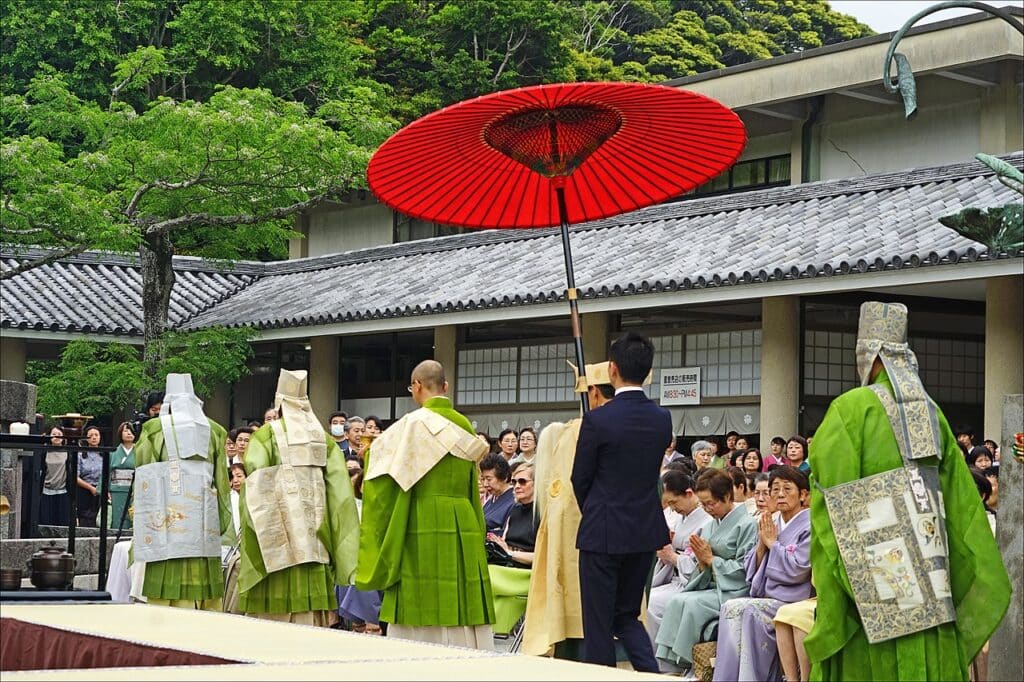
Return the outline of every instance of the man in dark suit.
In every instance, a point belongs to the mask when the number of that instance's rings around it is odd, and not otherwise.
[[[671,415],[643,394],[642,384],[652,368],[654,349],[649,339],[629,331],[612,344],[609,355],[609,376],[616,391],[614,401],[584,416],[578,440],[571,482],[582,513],[576,545],[580,552],[580,579],[584,630],[583,661],[611,666],[616,664],[613,636],[620,639],[636,671],[659,672],[649,638],[638,619],[645,586],[656,550],[670,542],[658,492],[659,473],[664,453],[672,438]]]

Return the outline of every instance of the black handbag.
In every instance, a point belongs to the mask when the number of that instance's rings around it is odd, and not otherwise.
[[[500,545],[493,541],[488,540],[484,542],[487,555],[487,563],[490,564],[508,567],[521,567]]]

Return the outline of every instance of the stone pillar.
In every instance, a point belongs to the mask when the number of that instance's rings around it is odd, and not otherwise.
[[[790,185],[797,185],[802,183],[803,171],[803,121],[793,121],[791,127],[790,150],[790,172],[791,176]]]
[[[322,420],[326,420],[329,414],[337,410],[339,393],[339,339],[335,336],[316,336],[311,338],[310,343],[309,397],[311,406],[315,414]]]
[[[11,508],[10,513],[0,518],[0,539],[20,538],[22,514],[22,493],[24,489],[22,478],[22,465],[21,458],[23,451],[19,449],[2,449],[0,453],[0,493],[7,497]],[[0,380],[0,423],[4,431],[8,431],[11,422],[20,421],[32,424],[35,419],[37,388],[34,384],[29,384],[18,381]]]
[[[981,98],[979,141],[980,151],[995,155],[1004,154],[1018,150],[1021,146],[1021,140],[1024,135],[1024,113],[1022,113],[1020,89],[1017,84],[1017,62],[1008,60],[1000,64],[999,85],[985,90]]]
[[[0,379],[21,382],[25,380],[26,360],[26,345],[23,339],[0,334]]]
[[[1000,433],[1002,422],[1002,400],[1005,395],[1024,393],[1024,361],[1021,350],[1024,333],[1024,275],[988,278],[986,283],[984,421],[983,438],[994,438]]]
[[[586,362],[590,364],[602,362],[608,359],[608,351],[610,343],[609,335],[612,316],[608,313],[589,313],[581,315],[581,322],[583,338],[584,356]]]
[[[997,523],[997,539],[1001,554],[1010,578],[1012,594],[1008,610],[1000,626],[991,639],[989,659],[989,680],[1012,680],[1021,678],[1021,662],[1024,658],[1024,606],[1021,595],[1024,588],[1024,465],[1013,456],[1012,447],[1015,434],[1024,430],[1024,395],[1006,395],[1002,403],[1002,428],[1000,442],[1001,457],[999,479],[999,511]]]
[[[762,298],[761,400],[760,407],[760,430],[762,446],[777,434],[785,438],[798,432],[800,397],[799,377],[800,373],[800,320],[798,295]]]
[[[449,391],[448,396],[454,398],[456,392],[457,348],[457,325],[442,325],[434,328],[433,359],[440,363],[444,368],[446,377],[449,383]]]

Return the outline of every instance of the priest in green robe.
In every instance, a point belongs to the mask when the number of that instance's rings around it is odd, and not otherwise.
[[[267,422],[252,436],[245,456],[246,478],[239,501],[241,537],[238,585],[239,611],[259,618],[327,627],[337,620],[336,585],[349,586],[354,578],[358,547],[359,521],[354,492],[342,452],[323,429],[310,406],[307,395],[307,371],[281,370],[275,401],[281,418]]]
[[[401,418],[374,441],[368,452],[363,492],[362,520],[356,587],[361,590],[383,590],[380,621],[389,623],[388,636],[483,649],[493,649],[492,627],[495,615],[484,544],[486,528],[478,490],[478,462],[488,447],[476,437],[470,422],[452,408],[442,365],[429,359],[413,369],[409,391],[421,408]]]
[[[187,374],[168,374],[166,392],[159,416],[145,422],[134,450],[137,474],[135,496],[136,516],[133,540],[133,561],[140,561],[163,534],[163,542],[172,544],[162,552],[174,558],[146,561],[141,591],[148,604],[220,611],[224,587],[219,548],[220,543],[230,544],[233,528],[229,497],[230,488],[224,446],[227,434],[224,428],[203,414],[201,401],[193,392],[191,376]],[[216,496],[209,504],[215,507],[218,518],[207,531],[213,536],[211,550],[204,553],[195,551],[197,528],[190,528],[187,539],[171,525],[185,521],[182,509],[169,494],[170,474],[166,469],[151,479],[145,475],[149,465],[171,466],[171,460],[187,462],[186,466],[205,468],[213,485],[211,490],[195,476],[176,476],[185,489],[176,491],[207,502],[207,496]],[[148,506],[146,498],[159,494],[166,504],[159,521],[143,510]],[[194,546],[182,551],[181,539]],[[161,494],[157,487],[169,488]]]
[[[907,344],[907,309],[903,305],[869,302],[862,305],[857,345],[857,367],[863,385],[835,398],[815,436],[809,457],[812,474],[811,521],[811,562],[818,595],[815,624],[804,644],[811,663],[811,680],[967,680],[970,663],[999,624],[1007,608],[1011,592],[1009,580],[970,473],[944,415],[926,393],[917,374],[917,361]],[[856,539],[857,532],[837,534],[831,514],[842,513],[841,505],[826,506],[830,488],[903,467],[909,472],[930,470],[939,507],[944,503],[946,574],[941,587],[926,571],[916,570],[918,580],[905,583],[910,590],[895,598],[889,585],[872,586],[871,570],[850,570],[836,537]],[[941,623],[911,632],[914,608],[929,609],[946,599],[950,605]],[[878,521],[884,514],[861,509],[853,527],[866,534],[895,527]],[[870,644],[863,613],[874,614],[909,594],[889,618],[870,622],[875,642]],[[911,533],[900,553],[886,555],[887,560],[909,558],[920,543]],[[904,509],[913,509],[913,495],[928,488],[923,484],[916,490],[911,484]],[[865,590],[852,584],[878,590],[867,599],[857,599]],[[895,627],[905,628],[909,633],[887,639]],[[894,491],[895,506],[889,502],[887,509],[899,508],[900,491]],[[859,560],[847,550],[850,562]],[[911,564],[904,572],[916,572]]]

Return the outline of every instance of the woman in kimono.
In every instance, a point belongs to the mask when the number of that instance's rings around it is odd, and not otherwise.
[[[646,625],[653,644],[656,639],[657,633],[662,621],[667,602],[685,586],[697,562],[689,543],[690,536],[698,532],[711,518],[703,509],[693,489],[694,485],[692,478],[682,471],[670,470],[662,475],[663,491],[662,500],[677,516],[671,535],[671,543],[656,552],[658,559],[648,600],[647,621]]]
[[[733,599],[724,604],[721,610],[717,652],[714,674],[714,680],[779,680],[774,616],[781,605],[806,599],[814,593],[810,580],[810,525],[807,507],[809,488],[807,476],[793,466],[779,466],[770,473],[770,488],[780,514],[777,521],[765,512],[758,517],[758,542],[745,558],[746,577],[750,584],[750,597]]]
[[[747,513],[743,505],[736,505],[733,500],[733,479],[722,470],[710,470],[696,477],[695,491],[704,509],[713,518],[698,532],[689,537],[690,546],[698,562],[683,590],[669,600],[656,640],[656,655],[664,671],[673,671],[692,664],[693,644],[712,639],[721,606],[726,600],[749,595],[749,585],[746,578],[745,558],[757,539],[758,522]]]

